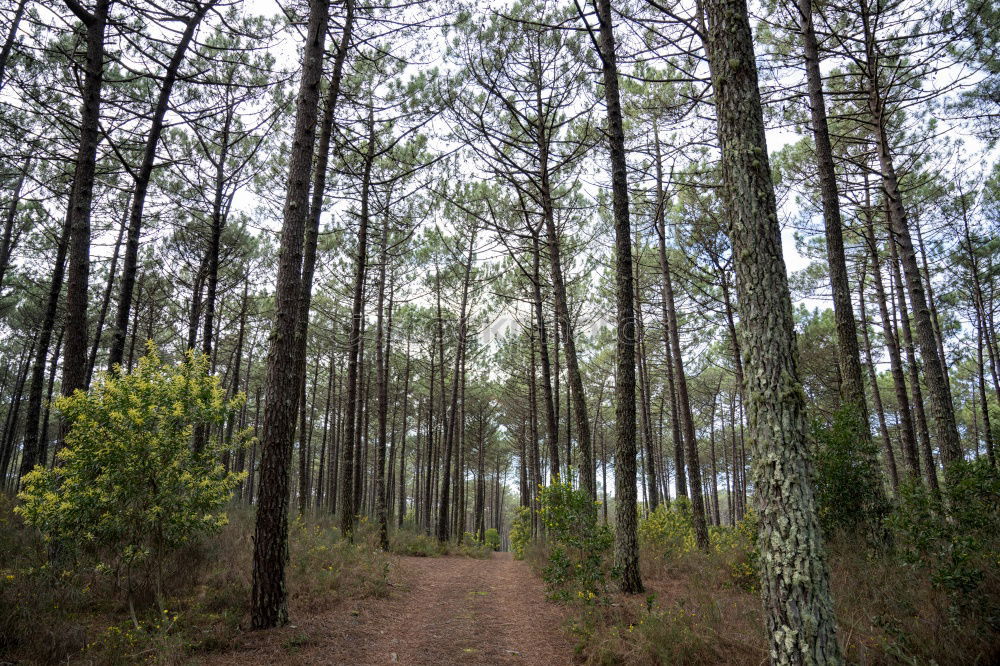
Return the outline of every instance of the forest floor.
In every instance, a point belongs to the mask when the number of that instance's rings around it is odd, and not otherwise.
[[[545,601],[543,584],[525,562],[514,561],[510,553],[494,553],[490,560],[455,557],[395,557],[394,593],[383,599],[348,600],[323,613],[293,618],[293,624],[275,631],[246,633],[233,651],[205,658],[203,664],[436,664],[518,664],[541,665],[570,664],[574,661],[573,643],[564,629],[566,615],[562,607]]]

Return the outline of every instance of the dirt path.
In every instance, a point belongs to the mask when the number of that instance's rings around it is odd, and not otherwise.
[[[545,601],[543,586],[523,562],[515,562],[508,553],[497,553],[490,561],[456,557],[428,558],[401,557],[397,561],[404,585],[388,599],[348,602],[328,613],[310,618],[299,618],[296,625],[277,631],[267,640],[245,646],[245,650],[210,660],[212,664],[406,664],[410,665],[485,664],[523,664],[544,666],[573,663],[573,646],[564,629],[565,615],[560,607]]]

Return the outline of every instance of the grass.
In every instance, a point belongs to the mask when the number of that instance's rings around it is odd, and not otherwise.
[[[184,663],[199,655],[230,650],[239,644],[249,625],[248,607],[251,582],[254,519],[252,509],[236,506],[229,510],[229,523],[218,533],[182,548],[170,557],[164,571],[163,609],[158,606],[152,594],[138,595],[133,618],[116,576],[96,571],[93,561],[64,562],[56,564],[35,530],[26,528],[12,511],[12,500],[0,493],[0,651],[4,658],[19,663],[85,662],[106,664],[151,663]],[[391,554],[379,551],[375,527],[363,518],[352,542],[342,539],[332,516],[312,516],[308,520],[292,519],[289,530],[290,561],[286,572],[291,618],[317,615],[344,601],[387,596],[394,585]],[[493,551],[469,539],[444,545],[420,531],[404,528],[391,533],[392,553],[433,557],[448,555],[489,559]],[[311,638],[300,630],[284,638],[286,650],[293,652],[309,644]]]
[[[578,639],[578,659],[587,664],[759,664],[768,662],[768,647],[756,575],[746,576],[747,551],[734,547],[706,554],[694,550],[666,557],[647,548],[641,552],[641,569],[647,594],[631,596],[615,594],[597,604],[575,604],[569,629]],[[976,601],[957,610],[953,599],[920,567],[903,566],[893,554],[876,555],[852,542],[839,541],[829,545],[831,580],[840,639],[847,663],[868,664],[1000,664],[1000,629],[995,611],[1000,591],[995,585],[996,568],[987,578]],[[526,560],[538,571],[545,561],[544,549],[536,545],[526,553]]]
[[[447,548],[435,538],[415,529],[404,526],[390,534],[390,549],[395,553],[402,555],[420,557],[439,557],[446,554]]]
[[[415,526],[411,521],[407,521],[402,527],[390,532],[390,551],[402,555],[420,557],[439,557],[447,555],[469,557],[477,559],[489,559],[492,555],[492,549],[487,546],[476,541],[471,533],[465,533],[461,543],[451,542],[444,544]]]
[[[167,564],[164,586],[164,609],[157,608],[150,598],[136,606],[134,620],[113,575],[97,573],[92,563],[82,561],[55,565],[34,530],[24,528],[12,513],[10,500],[0,495],[0,598],[0,655],[16,663],[84,662],[110,664],[143,662],[183,663],[196,655],[229,649],[249,625],[248,606],[251,578],[253,512],[241,507],[231,509],[229,524],[220,532],[176,552]],[[290,613],[293,618],[321,612],[347,599],[382,597],[389,593],[391,582],[390,557],[376,548],[373,531],[363,524],[352,543],[342,539],[330,520],[293,520],[290,529],[290,564],[287,571]],[[295,649],[308,643],[308,635],[289,638]]]

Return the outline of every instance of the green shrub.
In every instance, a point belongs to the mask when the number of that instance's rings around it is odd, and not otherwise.
[[[676,561],[697,552],[691,505],[688,497],[675,498],[669,505],[661,504],[653,511],[639,521],[638,536],[640,544],[646,554],[661,560]],[[756,515],[752,510],[748,510],[743,519],[738,522],[735,528],[726,526],[709,526],[710,543],[714,554],[721,555],[732,578],[733,585],[743,589],[754,590],[758,582],[758,552],[756,546],[758,523]]]
[[[460,542],[448,548],[449,553],[477,559],[490,559],[494,550],[485,543],[480,542],[476,534],[469,532],[465,532]]]
[[[540,490],[540,515],[546,528],[550,545],[548,563],[543,569],[543,578],[547,585],[550,599],[564,601],[579,599],[588,604],[603,600],[607,591],[607,583],[610,573],[610,555],[613,539],[612,530],[596,521],[596,505],[584,491],[573,489],[571,483],[555,483]]]
[[[22,504],[15,509],[28,525],[38,528],[52,553],[67,561],[79,553],[95,558],[98,571],[115,575],[132,603],[135,592],[152,587],[160,607],[164,557],[199,534],[215,531],[228,521],[223,508],[243,475],[227,474],[220,463],[221,447],[210,441],[201,452],[192,450],[195,427],[219,426],[238,409],[243,396],[228,401],[218,378],[209,374],[207,358],[191,352],[178,366],[163,362],[153,346],[131,374],[102,374],[89,392],[78,391],[55,402],[69,426],[65,447],[59,451],[55,471],[39,466],[23,478]]]
[[[309,600],[309,611],[324,611],[327,605],[342,597],[345,590],[350,590],[353,596],[361,598],[371,597],[380,598],[389,593],[390,559],[378,546],[377,527],[368,521],[359,521],[352,539],[343,539],[331,519],[305,521],[300,515],[289,524],[289,585],[299,600]]]
[[[759,522],[756,512],[749,508],[734,528],[728,527],[710,527],[710,538],[714,551],[724,557],[734,586],[750,592],[756,592],[759,584],[759,551],[757,545],[757,537],[759,529]]]
[[[390,544],[390,549],[394,552],[405,555],[421,557],[437,557],[445,554],[445,549],[438,540],[420,531],[407,529],[398,529],[391,535]]]
[[[815,469],[815,490],[820,521],[825,531],[830,534],[839,531],[865,535],[870,540],[884,540],[883,524],[889,508],[881,488],[882,473],[878,465],[877,448],[872,438],[862,438],[860,430],[867,426],[852,407],[846,406],[835,413],[831,424],[827,425],[817,421],[812,426],[812,436],[816,446]]]
[[[949,484],[944,490],[943,503],[937,501],[922,484],[908,483],[900,487],[898,506],[888,520],[894,531],[894,544],[904,564],[927,572],[935,586],[947,592],[955,613],[973,612],[994,619],[1000,611],[997,595],[1000,585],[998,574],[1000,546],[1000,473],[985,460],[952,464],[948,471]]]
[[[510,544],[515,560],[524,560],[525,550],[531,539],[531,512],[529,508],[523,506],[518,508],[516,517],[511,524],[509,536]]]
[[[669,558],[695,550],[696,545],[690,500],[686,497],[678,497],[669,504],[662,503],[653,511],[639,521],[638,538],[641,546]]]
[[[74,664],[201,663],[204,654],[236,650],[253,637],[244,631],[250,589],[255,521],[252,507],[230,505],[229,523],[216,533],[203,535],[169,554],[165,566],[163,608],[137,606],[133,617],[122,600],[114,580],[83,566],[70,571],[37,562],[46,552],[40,533],[13,517],[8,499],[0,493],[0,656],[0,661],[22,664]],[[377,547],[378,535],[373,525],[356,528],[354,543],[340,538],[332,516],[321,514],[304,522],[296,518],[289,526],[289,564],[287,569],[290,612],[296,617],[315,617],[345,600],[387,596],[396,582],[391,557]]]
[[[501,539],[498,530],[494,528],[490,528],[485,531],[484,545],[488,548],[494,551],[499,551],[501,546]]]

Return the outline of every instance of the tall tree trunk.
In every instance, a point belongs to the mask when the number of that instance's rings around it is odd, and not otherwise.
[[[313,429],[316,400],[317,381],[319,369],[318,357],[313,369],[314,369],[311,385],[311,400],[307,400],[307,394],[305,390],[300,394],[299,417],[299,483],[298,492],[299,496],[298,509],[298,515],[304,516],[311,492],[310,482],[313,458],[311,452],[311,440]]]
[[[61,344],[64,333],[64,327],[60,327],[54,348],[54,352],[49,366],[47,388],[42,416],[39,438],[37,464],[45,465],[47,459],[49,469],[53,468],[56,456],[48,457],[50,415],[52,410],[52,401],[61,349]]]
[[[734,527],[736,523],[735,511],[736,511],[734,474],[731,475],[730,468],[729,449],[726,444],[725,413],[722,414],[722,428],[721,437],[722,441],[723,465],[726,482],[726,491],[728,522],[729,526]],[[735,425],[733,417],[735,410],[735,390],[730,395],[730,427],[732,432],[735,432]],[[732,471],[735,472],[735,466]]]
[[[923,472],[927,484],[936,497],[940,492],[936,466],[931,445],[929,429],[924,409],[924,399],[920,382],[919,371],[910,324],[910,319],[905,296],[903,282],[899,267],[899,257],[892,239],[890,230],[889,246],[891,271],[905,350],[907,358],[907,365],[912,393],[912,401],[919,451],[923,464]]]
[[[925,282],[925,292],[927,297],[932,325],[939,356],[942,361],[949,399],[954,404],[951,392],[950,377],[947,370],[948,366],[940,323],[936,305],[936,299],[933,288],[930,269],[923,241],[921,226],[919,219],[914,219],[914,227],[917,243],[916,250],[918,251],[922,269],[920,272]]]
[[[233,375],[230,392],[231,399],[239,393],[242,370],[244,349],[246,334],[246,324],[249,302],[248,295],[249,281],[248,279],[244,281],[244,288],[241,301],[239,326],[238,330]],[[245,417],[247,408],[246,399],[248,392],[244,394],[244,400],[238,417],[234,415],[227,420],[224,439],[227,449],[233,447],[233,437],[237,420],[241,421],[239,427],[244,428]],[[246,463],[246,448],[244,442],[240,440],[237,444],[236,457],[236,472],[244,472]],[[252,362],[252,347],[247,364],[247,379],[249,379]],[[242,497],[245,482],[241,482],[235,494],[237,498]]]
[[[253,577],[251,601],[251,627],[261,629],[287,624],[288,618],[285,566],[288,556],[288,513],[290,466],[298,398],[297,363],[295,342],[299,309],[304,232],[308,217],[309,185],[315,142],[315,131],[329,10],[328,0],[311,0],[297,103],[295,127],[289,158],[289,172],[279,255],[274,324],[268,357],[259,498],[254,543]]]
[[[133,315],[133,320],[131,329],[129,351],[126,364],[127,370],[131,373],[135,356],[135,351],[138,335],[138,327],[141,308],[141,300],[144,288],[144,280],[146,274],[143,272],[139,274],[137,282],[137,300]],[[149,340],[153,339],[153,328],[155,320],[153,312],[153,304],[151,303],[149,307],[149,311],[147,333],[146,339]]]
[[[721,525],[721,520],[718,491],[718,479],[717,462],[715,442],[715,419],[717,403],[721,387],[721,378],[713,395],[710,413],[710,448],[712,476],[710,485],[712,496],[712,502],[716,525]]]
[[[2,291],[3,281],[12,259],[15,242],[14,232],[24,181],[30,168],[31,156],[25,158],[17,180],[11,194],[11,199],[6,210],[2,235],[0,239],[0,291]],[[2,83],[2,72],[0,72],[0,83]],[[22,0],[22,4],[27,0]]]
[[[82,100],[79,151],[77,155],[71,196],[67,214],[70,231],[67,285],[66,294],[66,331],[64,338],[62,393],[67,396],[86,386],[88,280],[90,268],[91,212],[94,193],[97,152],[100,139],[100,112],[103,82],[105,50],[105,34],[112,0],[96,0],[93,12],[89,12],[74,0],[68,0],[67,4],[85,25],[87,45]]]
[[[365,369],[365,375],[359,388],[359,393],[356,405],[356,421],[357,425],[354,442],[355,458],[354,475],[353,480],[355,513],[360,516],[364,514],[367,508],[365,503],[367,487],[369,454],[371,401],[371,368],[365,365],[365,342],[362,336],[362,342],[359,352],[359,365]]]
[[[654,458],[653,438],[649,405],[651,399],[649,394],[648,365],[646,358],[645,331],[641,303],[641,286],[637,280],[640,273],[640,260],[637,251],[635,266],[636,275],[635,296],[636,331],[638,382],[639,394],[638,398],[640,419],[644,449],[646,487],[645,492],[648,498],[646,507],[648,511],[655,511],[659,503],[659,499],[656,470]]]
[[[312,188],[305,230],[295,345],[296,349],[296,373],[302,401],[302,422],[300,426],[300,452],[304,451],[305,433],[304,413],[305,405],[307,344],[312,290],[318,251],[319,230],[325,191],[328,161],[336,108],[342,79],[342,74],[353,26],[353,0],[345,0],[346,14],[342,37],[335,56],[316,148],[316,159],[312,174]],[[308,483],[307,467],[300,464],[300,514],[304,512],[307,501],[305,496]]]
[[[44,317],[38,332],[38,338],[31,373],[31,381],[25,417],[24,451],[19,475],[22,476],[44,460],[41,452],[43,447],[40,442],[39,421],[42,410],[45,374],[45,363],[48,356],[52,333],[54,329],[64,277],[67,253],[71,229],[68,217],[64,224],[57,242],[56,256],[48,294]]]
[[[407,335],[406,356],[406,362],[404,370],[404,386],[402,395],[403,405],[402,427],[400,436],[398,510],[397,527],[401,527],[405,518],[407,502],[406,487],[406,448],[408,428],[408,420],[409,394],[411,363],[410,340]],[[416,431],[419,439],[420,425],[420,411],[418,406],[417,418],[418,418]]]
[[[387,433],[388,403],[388,359],[390,355],[391,330],[386,330],[384,319],[387,265],[389,260],[388,250],[389,240],[389,213],[387,204],[380,241],[379,277],[377,301],[376,348],[375,361],[376,365],[377,407],[377,444],[375,478],[375,510],[378,527],[380,548],[388,551],[388,522],[386,505],[385,464]],[[388,319],[391,327],[391,311]],[[390,310],[393,304],[390,296]]]
[[[865,457],[872,469],[879,469],[872,449],[869,414],[866,401],[858,341],[845,255],[838,191],[820,69],[819,48],[814,28],[812,0],[798,0],[800,31],[802,37],[812,126],[820,183],[828,263],[833,297],[842,403],[854,412],[851,416],[859,445],[855,447],[855,454]],[[877,505],[884,503],[881,479],[870,479],[869,490]],[[873,524],[867,525],[870,536],[881,538],[883,530],[880,516],[872,515]]]
[[[797,376],[792,306],[782,254],[778,216],[767,151],[751,32],[745,0],[704,0],[707,27],[705,39],[715,97],[726,210],[729,218],[742,326],[746,332],[747,389],[752,448],[754,495],[760,520],[761,582],[772,664],[841,663],[823,543],[812,485],[812,467],[806,431],[805,397]]]
[[[961,191],[959,195],[963,217],[963,233],[961,245],[966,257],[973,287],[972,292],[977,333],[977,376],[983,418],[985,441],[988,459],[991,466],[997,467],[986,389],[984,353],[984,341],[988,347],[989,329],[978,259],[969,226],[965,197]],[[1000,398],[1000,384],[994,388]]]
[[[127,215],[123,217],[110,262],[108,276],[99,311],[92,343],[87,363],[86,378],[87,386],[91,382],[96,363],[96,359],[102,338],[103,328],[110,305],[117,269],[121,246],[128,223]],[[126,208],[130,204],[126,202]]]
[[[230,135],[233,118],[233,111],[231,107],[227,110],[222,133],[220,154],[216,166],[215,183],[209,240],[209,245],[206,256],[206,278],[205,315],[203,327],[202,352],[209,357],[213,354],[214,333],[213,326],[216,313],[220,264],[220,257],[222,237],[228,214],[228,206],[225,200],[225,168],[230,146]]]
[[[529,411],[529,420],[531,440],[528,452],[531,471],[531,500],[532,536],[537,537],[539,533],[539,519],[538,490],[543,482],[539,446],[538,407],[537,394],[537,376],[536,372],[534,326],[530,325],[528,329],[528,349],[529,361],[527,369],[527,376]]]
[[[13,16],[11,20],[10,26],[2,48],[0,48],[0,90],[2,90],[5,80],[6,69],[10,54],[16,41],[18,29],[28,4],[28,0],[19,0]]]
[[[318,511],[323,505],[327,495],[327,488],[328,480],[327,473],[330,445],[330,418],[334,397],[333,393],[335,373],[335,353],[331,351],[328,371],[326,397],[324,411],[323,432],[317,482],[317,490],[315,507]]]
[[[11,402],[6,417],[4,429],[0,441],[0,488],[16,488],[20,479],[16,476],[8,480],[8,468],[14,462],[20,409],[23,398],[24,386],[27,380],[30,365],[29,361],[37,343],[37,333],[31,339],[24,352],[14,389],[11,395]]]
[[[457,430],[458,408],[458,397],[466,343],[468,295],[475,247],[476,233],[471,234],[464,270],[463,288],[459,312],[459,327],[454,372],[451,389],[451,402],[444,443],[444,469],[442,480],[437,531],[437,539],[443,543],[448,541],[450,537],[449,509],[451,478],[451,465]]]
[[[869,14],[871,9],[866,2],[860,12],[865,30],[868,103],[890,224],[906,280],[928,390],[936,437],[941,453],[947,480],[951,466],[963,459],[953,406],[950,398],[944,361],[939,354],[919,267],[910,234],[909,223],[899,187],[887,133],[884,101],[881,96],[878,79],[879,67],[875,50],[874,37]]]
[[[619,571],[621,591],[628,594],[642,593],[643,589],[639,568],[636,516],[636,461],[635,324],[632,266],[626,155],[618,76],[616,49],[610,0],[595,0],[598,22],[598,53],[601,61],[607,116],[607,126],[612,183],[613,214],[615,234],[615,290],[617,334],[615,422],[616,426],[615,471],[616,527],[615,536],[615,564]]]
[[[336,514],[339,494],[341,449],[342,439],[342,426],[344,415],[344,403],[343,376],[342,367],[337,371],[335,396],[335,406],[333,420],[333,437],[331,453],[328,463],[328,486],[327,503],[328,511],[332,514]]]
[[[260,422],[261,397],[262,387],[258,386],[255,396],[255,411],[253,423],[253,444],[251,450],[246,498],[247,505],[254,505],[256,495],[255,491],[259,484],[255,482],[258,477],[258,438]]]
[[[665,220],[666,197],[664,192],[661,147],[658,126],[654,123],[654,137],[656,180],[656,196],[655,221],[658,238],[658,258],[663,279],[661,283],[661,309],[662,331],[664,346],[664,357],[667,368],[666,377],[670,402],[671,420],[671,431],[674,453],[676,495],[686,497],[688,493],[685,471],[684,449],[680,416],[678,412],[678,405],[675,378],[670,318],[669,312],[673,309],[672,289],[668,294],[666,277],[668,271]]]
[[[838,361],[841,378],[842,402],[853,405],[861,424],[868,424],[860,356],[845,255],[838,190],[821,75],[819,48],[814,28],[812,0],[797,0],[800,33],[802,38],[812,131],[815,147],[825,232],[827,255],[833,298],[837,339]],[[870,429],[866,425],[857,432],[862,439],[870,440]]]
[[[202,257],[197,270],[193,277],[192,284],[192,294],[188,324],[187,349],[193,351],[196,345],[200,319],[202,310],[203,298],[203,291],[206,272],[206,268],[209,258],[208,251]]]
[[[887,468],[894,493],[898,492],[899,479],[898,470],[893,447],[886,422],[885,413],[881,397],[868,329],[868,323],[866,311],[865,286],[864,270],[862,275],[858,282],[858,291],[862,334],[869,380],[872,390],[873,402],[879,423],[879,428],[884,447]]]
[[[423,487],[422,502],[419,523],[427,534],[430,535],[433,475],[434,467],[434,420],[435,372],[436,368],[434,356],[435,351],[433,342],[429,349],[430,362],[429,393],[427,408],[428,413],[427,422],[427,434],[426,451],[424,456],[423,475]]]
[[[997,463],[994,447],[985,379],[984,372],[983,343],[983,334],[981,322],[977,322],[977,374],[979,394],[981,405],[985,443],[987,456],[990,466],[996,467]]]
[[[705,511],[699,459],[693,413],[691,408],[683,362],[672,282],[671,268],[665,251],[661,256],[661,264],[663,279],[663,293],[667,315],[668,327],[673,363],[672,371],[675,385],[679,416],[683,431],[683,438],[688,475],[688,481],[696,539],[699,548],[706,551],[710,546],[705,517]],[[677,470],[678,477],[684,472]]]
[[[576,418],[577,442],[581,454],[580,469],[581,488],[591,499],[596,499],[596,485],[586,401],[578,358],[562,267],[560,242],[555,223],[554,210],[549,179],[549,141],[542,118],[542,100],[539,92],[538,144],[540,169],[539,186],[549,259],[549,264],[557,323],[556,337],[561,331],[565,353],[569,390],[572,401],[572,411]],[[567,435],[567,466],[569,466],[570,439]]]
[[[202,347],[202,352],[207,358],[211,358],[213,353],[214,331],[220,264],[221,240],[228,213],[228,204],[225,200],[226,165],[231,144],[230,139],[231,128],[234,118],[234,108],[229,104],[226,109],[220,143],[221,147],[215,163],[215,178],[209,242],[203,262],[203,270],[200,274],[206,287]],[[203,450],[207,444],[209,432],[207,426],[201,424],[194,429],[194,450],[198,452]],[[193,307],[192,325],[190,332],[189,348],[193,349],[197,327],[197,309]],[[201,289],[200,285],[196,290],[195,302],[200,306]]]
[[[534,315],[538,333],[539,353],[546,428],[545,437],[550,460],[551,479],[554,483],[559,477],[558,427],[556,420],[556,407],[553,392],[552,376],[541,288],[540,263],[540,253],[538,232],[532,229],[533,243],[532,266],[533,273],[531,278],[534,298]]]
[[[356,432],[356,404],[358,400],[359,368],[360,357],[364,283],[367,270],[367,239],[369,219],[369,201],[372,164],[375,152],[374,111],[369,108],[368,127],[368,145],[365,154],[355,266],[350,330],[348,342],[348,355],[346,413],[343,448],[341,459],[340,525],[342,534],[352,536],[357,509],[355,502],[354,474],[355,470],[354,447]]]
[[[893,380],[899,418],[900,442],[905,466],[912,481],[920,478],[920,474],[915,432],[902,364],[897,332],[889,313],[881,269],[881,261],[875,236],[871,207],[867,204],[862,211],[865,221],[866,242],[872,262],[875,292],[882,322],[883,333],[890,362],[890,370]],[[866,187],[866,203],[868,196]]]

